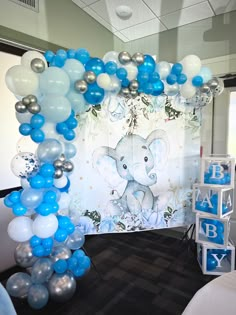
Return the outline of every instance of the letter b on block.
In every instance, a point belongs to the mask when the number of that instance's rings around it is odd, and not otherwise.
[[[205,227],[205,233],[208,238],[213,238],[217,237],[217,228],[216,226],[212,224],[207,224],[206,222]],[[203,228],[204,230],[204,227]]]

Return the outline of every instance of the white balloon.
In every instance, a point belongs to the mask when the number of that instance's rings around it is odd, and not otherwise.
[[[33,233],[37,236],[41,238],[45,238],[50,237],[57,231],[58,225],[58,221],[55,215],[53,214],[49,214],[48,216],[44,216],[38,215],[37,216],[33,222],[32,227]]]
[[[64,175],[60,178],[56,179],[54,179],[54,186],[57,188],[62,188],[66,186],[68,182],[68,179],[66,175]]]
[[[183,73],[185,73],[189,79],[195,76],[200,73],[201,67],[201,61],[199,57],[195,55],[189,55],[185,57],[184,57],[181,63],[183,67]]]
[[[59,202],[58,200],[59,208],[60,209],[59,212],[61,210],[68,209],[70,202],[70,197],[68,193],[64,192],[62,192],[60,198]]]
[[[27,241],[33,236],[32,225],[33,221],[29,218],[24,216],[20,216],[15,218],[9,223],[7,232],[8,232],[9,237],[13,240],[17,242],[23,242]]]
[[[196,88],[193,86],[191,82],[187,81],[181,88],[180,91],[181,96],[183,96],[185,98],[190,98],[194,96],[196,92]]]
[[[118,58],[119,53],[115,51],[111,51],[109,52],[108,52],[104,55],[103,60],[104,63],[106,63],[110,61],[111,61],[115,62],[119,67],[120,65]]]
[[[127,65],[123,67],[127,70],[127,78],[131,81],[135,79],[136,79],[138,73],[138,69],[136,65],[132,62],[131,62]]]
[[[39,85],[39,80],[37,74],[30,69],[24,66],[20,65],[15,65],[8,70],[5,77],[6,84],[9,90],[15,94],[20,96],[24,96],[37,93],[37,92]]]
[[[165,82],[164,83],[164,88],[165,86],[164,90],[166,95],[170,96],[174,96],[178,94],[179,92],[179,85],[176,83],[172,85],[170,85]]]
[[[38,144],[32,141],[33,140],[29,137],[26,137],[24,136],[20,138],[17,143],[16,146],[17,153],[30,152],[36,152],[36,150],[38,146]]]
[[[45,64],[45,68],[47,68],[48,67],[47,62],[45,58],[42,53],[41,53],[37,51],[28,51],[22,55],[21,62],[22,65],[31,69],[31,61],[36,58],[41,59],[44,63]]]
[[[114,75],[110,77],[111,80],[110,85],[108,89],[108,91],[112,92],[112,93],[116,94],[120,91],[121,87],[121,81]]]
[[[20,182],[21,180],[21,186],[23,189],[30,188],[30,184],[28,180],[25,178],[21,178]]]
[[[160,77],[160,79],[165,80],[168,75],[169,75],[171,70],[171,66],[168,62],[164,61],[160,61],[162,62],[157,63],[156,67],[156,71],[159,73]]]
[[[31,117],[33,116],[30,112],[20,113],[16,112],[15,115],[16,113],[16,117],[18,121],[18,122],[22,124],[23,123],[30,123]]]
[[[110,86],[111,82],[111,80],[110,76],[106,73],[102,73],[98,75],[97,78],[97,82],[98,86],[106,90],[108,90]]]
[[[37,157],[33,153],[29,152],[21,152],[16,155],[13,158],[11,162],[11,169],[14,174],[15,175],[22,178],[23,177],[29,177],[35,175],[39,168],[39,161]]]

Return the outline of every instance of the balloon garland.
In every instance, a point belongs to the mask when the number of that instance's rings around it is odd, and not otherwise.
[[[90,267],[90,259],[81,248],[85,240],[84,235],[79,228],[74,224],[73,219],[63,214],[63,209],[68,208],[70,200],[68,193],[70,185],[69,176],[74,167],[71,160],[76,154],[76,148],[73,143],[76,136],[76,130],[78,123],[77,117],[95,106],[101,105],[107,96],[116,95],[127,98],[135,98],[141,93],[158,97],[164,94],[168,96],[180,95],[186,99],[186,106],[203,107],[211,101],[212,97],[221,93],[223,89],[223,85],[220,79],[212,77],[210,69],[201,65],[200,59],[194,55],[187,56],[179,63],[171,64],[165,61],[156,62],[152,56],[147,54],[136,53],[131,56],[127,51],[119,52],[111,51],[105,54],[103,58],[91,57],[87,49],[67,50],[59,49],[56,54],[51,51],[46,51],[44,55],[34,51],[28,51],[21,57],[21,65],[15,65],[6,72],[6,84],[10,91],[19,99],[15,105],[16,117],[20,124],[19,131],[22,136],[28,136],[38,145],[36,153],[26,152],[20,152],[12,159],[11,166],[12,172],[21,179],[22,190],[11,192],[4,200],[5,205],[11,209],[15,217],[9,224],[8,229],[9,237],[18,243],[15,252],[15,262],[24,268],[32,267],[31,272],[20,272],[13,275],[8,279],[6,287],[11,296],[22,298],[27,298],[30,306],[35,309],[40,309],[46,305],[49,297],[58,302],[69,300],[76,290],[76,279],[82,277]]]

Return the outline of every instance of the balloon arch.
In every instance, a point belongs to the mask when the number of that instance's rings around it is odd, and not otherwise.
[[[186,99],[185,104],[194,108],[200,108],[211,102],[213,96],[220,94],[224,88],[221,79],[213,77],[210,69],[201,65],[201,60],[195,55],[186,56],[181,62],[171,64],[165,61],[156,62],[152,56],[147,54],[136,53],[132,56],[127,52],[119,52],[112,51],[105,54],[103,59],[92,57],[86,49],[71,49],[67,51],[60,49],[55,53],[48,51],[43,55],[35,51],[28,51],[21,57],[21,65],[15,65],[6,72],[6,83],[8,88],[15,95],[18,100],[15,105],[16,117],[20,124],[19,131],[21,135],[28,136],[38,145],[36,154],[29,152],[20,152],[12,159],[11,166],[12,172],[21,179],[22,190],[11,192],[4,200],[5,205],[11,209],[15,217],[9,224],[8,229],[9,237],[18,243],[15,252],[15,262],[24,268],[32,267],[31,272],[20,272],[13,275],[8,279],[6,287],[10,295],[19,298],[27,297],[29,305],[36,310],[46,306],[49,297],[58,302],[65,301],[71,298],[76,289],[76,280],[84,275],[90,267],[91,263],[90,259],[83,250],[85,236],[70,216],[63,215],[60,210],[71,202],[64,192],[68,192],[70,185],[69,176],[74,167],[71,160],[76,154],[76,148],[73,144],[80,115],[102,106],[104,99],[113,95],[118,95],[127,99],[134,98],[143,93],[155,98],[166,96],[171,97],[179,95]]]

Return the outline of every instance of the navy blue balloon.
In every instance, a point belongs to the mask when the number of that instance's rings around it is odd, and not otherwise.
[[[126,79],[127,75],[127,70],[126,69],[121,67],[122,68],[118,68],[116,72],[116,75],[118,79],[122,80]]]
[[[195,76],[194,78],[193,76],[192,82],[193,86],[198,87],[202,86],[203,84],[203,78],[200,76]]]
[[[70,59],[75,58],[76,50],[74,49],[69,49],[67,52],[67,58]]]
[[[161,94],[162,92],[163,94],[164,89],[164,85],[162,81],[160,80],[155,83],[153,83],[153,90],[152,95],[157,96]]]
[[[180,75],[183,69],[183,68],[182,64],[178,63],[176,63],[172,66],[171,73],[172,73],[178,76],[179,75]]]
[[[19,130],[20,134],[24,135],[22,136],[26,136],[30,135],[32,129],[30,124],[26,123],[22,123],[19,127]]]
[[[185,83],[187,80],[187,76],[183,73],[181,73],[177,78],[177,83],[181,85]]]
[[[149,81],[149,73],[147,72],[142,72],[142,71],[138,73],[137,77],[137,81],[141,84],[145,83]]]
[[[94,105],[100,104],[102,101],[104,97],[104,89],[100,88],[97,84],[96,81],[95,83],[88,85],[88,90],[84,93],[84,97],[87,102],[88,103]]]
[[[91,71],[95,73],[97,75],[98,75],[105,72],[104,62],[99,58],[92,58],[86,63],[85,68],[86,71]]]
[[[31,130],[30,136],[33,141],[37,143],[40,143],[44,141],[45,137],[44,132],[40,129],[35,129]]]
[[[31,127],[34,128],[38,129],[42,127],[44,124],[45,120],[44,116],[43,116],[40,114],[36,114],[32,116],[30,122]]]
[[[53,52],[49,50],[47,50],[44,54],[44,56],[47,62],[52,62],[53,59],[55,55],[54,52]]]
[[[114,75],[116,73],[117,69],[117,64],[115,62],[111,61],[110,61],[106,63],[105,66],[105,72],[110,75]]]
[[[146,72],[151,73],[155,71],[156,64],[155,61],[152,56],[148,55],[144,55],[144,62],[140,65],[138,67],[139,72]]]
[[[79,48],[81,49],[76,50],[75,57],[77,59],[83,64],[85,64],[89,61],[90,57],[90,56],[89,52],[85,49],[83,48]]]
[[[154,83],[160,80],[160,75],[156,72],[152,72],[154,73],[150,73],[149,76],[149,82]]]
[[[166,82],[170,85],[172,85],[176,83],[177,81],[177,76],[174,74],[169,74],[166,79]]]

